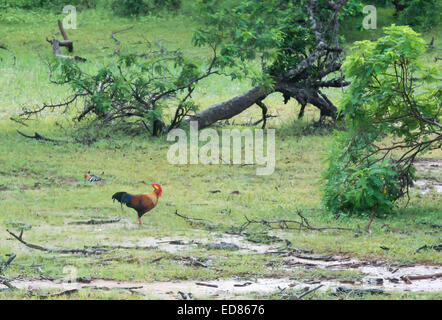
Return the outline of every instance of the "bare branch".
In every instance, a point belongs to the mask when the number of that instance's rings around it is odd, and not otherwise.
[[[23,136],[27,138],[39,140],[51,142],[56,143],[69,143],[69,141],[63,140],[59,140],[45,137],[36,132],[35,131],[34,136],[27,135],[23,133],[19,130],[17,130],[18,133]]]
[[[314,288],[309,290],[302,294],[297,297],[297,300],[300,300],[305,296],[321,288],[322,287],[324,286],[322,284]]]
[[[316,231],[333,230],[350,231],[354,231],[354,229],[339,227],[315,227],[311,226],[307,219],[304,217],[300,211],[297,211],[298,216],[301,218],[301,221],[295,220],[286,219],[276,220],[250,220],[245,215],[246,222],[240,226],[240,233],[246,229],[252,224],[261,224],[265,226],[270,229],[284,229],[307,230]]]
[[[80,225],[83,224],[89,225],[106,224],[115,223],[121,221],[121,218],[119,217],[112,219],[94,219],[79,221],[72,221],[67,224],[71,224]]]
[[[9,258],[3,263],[2,264],[0,267],[0,273],[16,258],[16,255],[13,253],[10,254],[5,256],[8,256]]]
[[[78,254],[76,253],[89,254],[100,254],[107,251],[107,250],[102,248],[98,249],[89,249],[73,248],[69,248],[57,249],[44,247],[39,245],[30,243],[22,239],[23,233],[23,229],[20,234],[21,235],[17,235],[12,232],[8,230],[6,230],[7,232],[20,242],[26,246],[32,249],[43,251],[51,253],[60,253],[62,254],[67,253]]]
[[[114,41],[115,40],[117,45],[120,45],[120,40],[115,37],[115,34],[126,31],[130,30],[134,27],[132,26],[130,26],[130,27],[119,30],[112,32],[111,37]]]

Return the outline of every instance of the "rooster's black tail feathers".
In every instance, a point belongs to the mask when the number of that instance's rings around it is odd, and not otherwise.
[[[126,204],[127,205],[129,204],[131,199],[131,195],[125,192],[116,192],[112,197],[113,201],[117,200],[119,202],[122,204]]]

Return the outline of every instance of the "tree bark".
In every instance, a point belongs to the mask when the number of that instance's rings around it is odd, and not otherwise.
[[[308,102],[320,109],[320,122],[327,116],[334,118],[336,117],[337,107],[321,92],[317,86],[313,85],[308,85],[304,83],[288,82],[281,81],[276,83],[273,89],[267,89],[261,86],[257,86],[244,93],[224,102],[218,103],[189,117],[188,121],[198,121],[198,128],[201,129],[211,125],[217,121],[229,119],[239,114],[254,104],[258,104],[270,94],[276,92],[282,93],[284,97],[284,103],[287,103],[290,98],[294,98],[302,107],[300,117],[302,117],[305,106]],[[327,86],[344,86],[350,83],[343,81],[332,80]]]
[[[229,119],[237,115],[245,110],[257,102],[265,98],[270,92],[261,86],[256,86],[248,91],[229,100],[224,102],[218,103],[210,107],[199,112],[195,115],[190,117],[188,120],[193,121],[198,121],[198,126],[200,129],[208,126],[214,123],[219,120]]]

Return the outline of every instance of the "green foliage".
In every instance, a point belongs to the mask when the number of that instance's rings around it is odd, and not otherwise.
[[[53,58],[51,66],[52,81],[60,85],[69,84],[74,98],[56,106],[68,106],[83,99],[83,108],[76,116],[76,120],[91,119],[93,124],[99,123],[103,124],[123,121],[126,127],[136,125],[137,121],[126,121],[133,118],[143,121],[155,136],[155,121],[163,121],[163,110],[174,107],[185,110],[180,119],[175,119],[175,124],[190,112],[196,111],[198,107],[196,103],[192,102],[188,92],[192,92],[197,81],[195,79],[201,75],[196,65],[185,59],[179,50],[170,51],[159,45],[148,44],[147,49],[143,54],[132,54],[118,53],[113,61],[105,64],[91,74],[87,72],[83,64],[74,60]],[[33,111],[25,110],[28,114]]]
[[[116,14],[124,16],[132,16],[145,15],[158,12],[158,11],[163,10],[171,11],[179,9],[181,5],[181,0],[114,0],[111,5],[112,9]]]
[[[420,136],[430,134],[434,129],[412,117],[408,117],[411,103],[416,107],[423,117],[430,118],[434,117],[435,107],[440,98],[437,82],[439,70],[436,65],[428,64],[424,65],[420,64],[418,59],[425,51],[425,41],[408,26],[392,26],[384,29],[385,36],[375,42],[367,41],[356,42],[352,50],[352,54],[347,57],[343,67],[352,83],[343,100],[341,110],[354,128],[362,128],[366,131],[386,131],[400,137],[405,137],[407,141],[411,141]],[[429,86],[422,86],[419,90],[415,90],[412,74],[418,74]],[[403,87],[408,87],[413,91],[406,91],[402,97]],[[367,118],[372,120],[367,122]]]
[[[56,1],[48,0],[8,0],[0,2],[0,7],[5,9],[10,8],[37,9],[43,8],[48,9],[52,9],[61,10],[66,5],[72,5],[79,8],[95,8],[100,1],[101,0],[54,0]]]
[[[162,10],[175,11],[181,7],[181,0],[115,0],[111,1],[103,0],[34,0],[8,0],[0,2],[0,8],[5,9],[11,8],[34,9],[40,9],[40,8],[60,11],[66,5],[73,5],[78,9],[102,7],[109,8],[113,10],[115,14],[123,16],[132,16],[145,15],[153,13],[157,13]]]
[[[435,28],[439,25],[441,20],[442,4],[441,0],[398,0],[397,3],[405,8],[397,12],[400,23],[409,25],[415,27],[419,29],[426,29]]]
[[[346,5],[342,8],[342,13],[340,17],[341,21],[345,19],[345,18],[357,16],[362,16],[362,12],[363,8],[366,4],[366,3],[360,0],[349,0]]]
[[[419,58],[425,51],[425,44],[422,38],[408,26],[392,26],[384,29],[385,36],[374,42],[368,41],[356,42],[343,66],[347,76],[352,82],[345,94],[339,111],[344,114],[349,133],[337,135],[328,159],[329,167],[325,174],[324,201],[325,206],[335,213],[344,212],[349,214],[388,211],[392,209],[393,203],[404,195],[414,177],[413,161],[417,155],[428,151],[431,146],[441,146],[439,103],[441,98],[440,71],[436,66],[419,64]],[[393,143],[384,141],[386,137],[393,139]]]
[[[200,0],[198,4],[200,21],[203,26],[194,35],[194,44],[198,46],[210,45],[218,50],[217,66],[228,71],[229,75],[233,78],[250,78],[255,82],[268,85],[272,85],[270,78],[290,69],[307,56],[312,48],[317,45],[314,38],[306,12],[306,0],[291,1],[287,0],[268,0],[260,1]],[[318,1],[317,18],[322,21],[327,21],[330,14],[329,8],[325,2]],[[340,17],[353,14],[362,7],[360,1],[350,1],[351,6],[341,12]],[[315,74],[315,69],[311,68],[307,73]],[[260,65],[253,63],[258,59],[262,60]]]
[[[326,183],[323,189],[325,195],[323,200],[324,206],[334,213],[343,213],[348,215],[369,213],[373,211],[378,212],[387,212],[391,211],[394,202],[402,195],[400,182],[398,178],[398,174],[393,165],[387,161],[377,162],[365,161],[357,164],[356,160],[363,155],[357,153],[357,147],[365,147],[365,142],[359,137],[346,133],[336,133],[334,137],[335,141],[328,159],[329,166],[323,177]],[[351,152],[347,149],[349,144],[356,149]]]

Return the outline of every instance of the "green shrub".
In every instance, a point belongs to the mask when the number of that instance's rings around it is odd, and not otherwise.
[[[399,3],[405,6],[405,8],[398,12],[399,24],[406,24],[423,30],[437,27],[440,23],[441,19],[442,5],[442,1],[438,0],[400,0]]]
[[[50,0],[7,0],[1,4],[5,8],[12,8],[33,9],[37,9],[41,8],[48,9],[59,9],[61,10],[63,6],[68,5],[72,5],[79,8],[95,8],[100,1],[101,0],[54,0],[56,1]]]
[[[399,172],[395,169],[394,164],[388,161],[374,162],[369,159],[360,163],[354,160],[361,158],[366,153],[362,152],[358,155],[356,150],[348,151],[349,140],[353,149],[366,147],[364,137],[353,136],[351,133],[336,133],[334,139],[335,141],[328,159],[329,166],[323,177],[327,184],[323,187],[324,195],[323,202],[326,208],[336,214],[341,213],[348,215],[369,213],[374,212],[387,212],[391,211],[394,202],[402,196],[402,189],[399,177]]]
[[[385,35],[374,42],[368,41],[357,42],[343,64],[347,79],[351,80],[351,85],[347,88],[339,111],[344,114],[348,132],[344,134],[337,134],[328,158],[328,169],[323,176],[325,181],[323,202],[326,208],[335,213],[354,214],[388,212],[392,210],[394,202],[403,197],[408,191],[415,177],[413,164],[417,156],[442,145],[440,102],[442,94],[440,83],[440,68],[430,63],[420,64],[420,58],[425,51],[425,41],[408,26],[393,26],[384,29]]]

